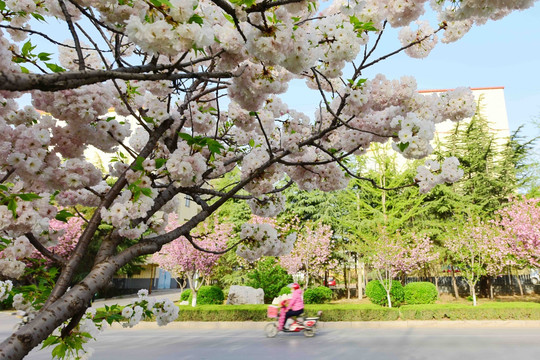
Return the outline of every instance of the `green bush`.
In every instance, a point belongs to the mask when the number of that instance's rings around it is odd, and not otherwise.
[[[281,289],[288,284],[292,282],[292,277],[282,267],[277,264],[275,258],[269,257],[258,262],[256,268],[251,271],[247,274],[249,280],[247,281],[246,285],[255,288],[262,288],[264,292],[264,298],[266,303],[270,303],[275,297],[277,297]]]
[[[214,286],[201,286],[197,293],[197,304],[202,305],[218,305],[223,304],[224,298],[224,294],[221,288]]]
[[[434,284],[427,282],[413,282],[408,284],[404,287],[405,301],[408,304],[433,304],[438,298],[438,292]]]
[[[372,303],[383,306],[388,306],[387,294],[385,289],[381,283],[377,280],[372,280],[367,284],[366,289],[366,295]],[[392,280],[392,283],[390,293],[390,298],[393,306],[398,307],[403,303],[404,299],[404,292],[403,287],[400,282],[396,280]]]
[[[188,300],[191,296],[191,289],[187,289],[183,291],[180,296],[180,301],[188,301]]]
[[[332,294],[333,296],[332,290],[328,288],[323,286],[319,286],[319,287],[307,289],[304,294],[304,302],[307,304],[321,304],[330,302],[332,299]]]
[[[291,288],[289,286],[285,286],[281,288],[278,294],[278,296],[286,294],[291,294],[292,292]]]

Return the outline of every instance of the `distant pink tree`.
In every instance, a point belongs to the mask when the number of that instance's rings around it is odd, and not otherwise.
[[[185,237],[181,237],[164,246],[158,253],[152,255],[152,261],[156,263],[162,268],[170,272],[176,277],[183,275],[187,277],[192,293],[192,306],[196,306],[197,298],[197,292],[203,283],[205,278],[211,275],[213,269],[221,255],[201,251],[197,249]],[[228,223],[219,224],[216,219],[214,222],[205,222],[191,234],[194,243],[201,248],[212,251],[221,251],[225,249],[227,245],[227,241],[231,236],[232,229],[233,225]],[[173,229],[179,226],[177,216],[171,215],[168,227]]]
[[[280,264],[290,274],[294,274],[300,271],[304,271],[306,277],[305,286],[307,287],[310,281],[314,276],[319,275],[324,268],[328,267],[332,248],[332,243],[331,241],[333,233],[330,226],[308,222],[300,229],[300,225],[291,225],[291,229],[297,232],[297,239],[292,252],[279,258]]]
[[[486,223],[481,221],[473,220],[454,233],[445,243],[446,246],[450,251],[451,256],[459,267],[469,286],[474,306],[477,304],[475,287],[481,277],[485,275],[496,276],[501,274],[504,268],[508,263],[508,248],[506,242],[499,235],[499,229],[491,223]]]
[[[389,237],[383,229],[380,241],[376,242],[369,257],[371,264],[376,271],[376,275],[383,286],[387,294],[388,307],[392,307],[390,294],[392,285],[392,280],[400,274],[409,274],[414,271],[419,269],[424,265],[437,259],[439,254],[433,251],[433,246],[429,237],[412,234],[409,240],[405,239],[398,233]]]
[[[501,229],[499,235],[507,244],[510,257],[510,264],[520,267],[529,266],[536,267],[540,267],[540,198],[526,199],[519,199],[513,198],[508,206],[498,211],[499,219],[493,223]]]
[[[83,231],[84,220],[79,217],[71,217],[65,222],[54,219],[52,219],[49,224],[49,234],[51,239],[56,239],[43,245],[52,253],[66,259],[68,259],[73,250],[76,246],[79,238]],[[46,264],[49,265],[53,264],[51,259],[42,255],[42,253],[36,250],[32,255],[33,258],[41,258],[46,260]]]

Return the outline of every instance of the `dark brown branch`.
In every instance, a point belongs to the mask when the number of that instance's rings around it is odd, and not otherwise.
[[[86,67],[85,66],[84,56],[83,56],[79,39],[77,33],[73,24],[72,18],[68,11],[64,2],[64,0],[57,0],[63,13],[67,24],[73,38],[78,58],[78,62],[79,70],[83,71]]]
[[[9,178],[16,170],[13,166],[11,169],[10,168],[1,180],[0,178],[0,183],[2,183],[8,180]]]
[[[274,7],[278,7],[284,5],[303,2],[305,0],[276,0],[272,1],[264,0],[263,1],[252,6],[247,9],[246,10],[247,13],[262,12],[263,12],[270,9]]]
[[[401,52],[415,45],[420,43],[425,40],[434,35],[440,31],[446,28],[446,24],[441,24],[437,30],[436,30],[431,34],[427,35],[422,38],[415,41],[403,47],[385,55],[367,64],[362,65],[357,69],[360,71],[377,63]]]
[[[1,25],[0,23],[0,28],[4,28],[14,30],[21,31],[40,36],[44,38],[50,42],[58,46],[74,49],[76,49],[76,47],[59,42],[53,39],[47,35],[41,32],[35,30],[23,28],[15,27],[8,25]],[[80,48],[83,50],[93,50],[92,48],[82,47]],[[109,52],[109,50],[99,50],[102,52]]]
[[[93,84],[115,79],[151,81],[164,80],[193,79],[230,78],[236,76],[232,73],[227,71],[221,72],[168,73],[155,72],[161,67],[157,65],[145,65],[128,68],[119,68],[112,70],[100,70],[72,71],[40,75],[36,74],[26,74],[22,73],[16,74],[0,73],[0,90],[15,91],[27,91],[31,90],[54,91],[72,89],[87,85]],[[152,73],[146,73],[146,71],[152,71]]]
[[[57,263],[63,267],[66,265],[66,260],[58,255],[53,253],[37,240],[33,234],[29,232],[25,234],[25,235],[29,241],[34,247],[34,248],[44,256],[49,259],[56,263]]]

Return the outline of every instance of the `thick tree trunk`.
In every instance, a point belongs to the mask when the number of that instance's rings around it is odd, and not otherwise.
[[[434,280],[436,289],[439,295],[440,295],[440,290],[438,285],[439,277],[436,275],[435,274]]]
[[[473,298],[473,306],[476,306],[477,304],[476,293],[475,288],[475,284],[470,284],[470,288],[471,294]]]
[[[360,265],[360,274],[359,278],[360,288],[358,293],[357,296],[360,300],[361,298],[362,300],[365,287],[365,263],[362,262]]]
[[[24,357],[44,340],[57,328],[64,322],[68,320],[78,313],[85,310],[90,305],[93,295],[112,279],[117,270],[117,265],[110,263],[102,263],[95,266],[94,268],[86,278],[46,308],[39,312],[35,318],[15,332],[0,344],[0,360],[18,360]]]
[[[344,283],[347,294],[347,298],[350,299],[350,292],[349,285],[347,279],[347,267],[345,263],[343,269],[344,279]]]
[[[521,280],[518,272],[516,275],[516,277],[517,281],[520,292],[520,295],[523,296],[524,296],[524,293]]]
[[[357,253],[354,253],[355,265],[356,284],[356,294],[357,298],[360,298],[360,281],[358,263],[358,258]]]
[[[351,271],[349,268],[348,274],[347,272],[349,287],[347,289],[347,298],[350,299],[351,295],[350,291],[351,285]]]
[[[493,286],[494,279],[493,276],[489,276],[489,287],[490,299],[494,299],[494,295]]]
[[[451,265],[452,283],[453,288],[454,292],[454,295],[456,299],[459,299],[459,293],[457,285],[457,283],[456,279],[453,265]]]

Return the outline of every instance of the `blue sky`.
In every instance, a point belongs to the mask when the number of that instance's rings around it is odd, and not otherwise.
[[[463,38],[457,42],[450,44],[439,43],[426,59],[413,59],[404,54],[398,54],[372,67],[364,75],[370,78],[381,72],[391,79],[398,78],[405,75],[413,76],[417,79],[418,89],[448,89],[460,86],[475,87],[504,87],[510,130],[514,130],[520,125],[540,118],[540,4],[537,3],[532,9],[514,13],[499,21],[489,21],[484,25],[475,27]],[[311,115],[313,111],[313,101],[318,101],[315,96],[297,96],[300,84],[291,84],[291,91],[282,97],[290,104]],[[379,55],[383,55],[400,47],[396,32],[384,34]],[[527,128],[527,135],[532,136],[540,134],[540,130],[530,124]]]

